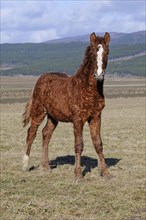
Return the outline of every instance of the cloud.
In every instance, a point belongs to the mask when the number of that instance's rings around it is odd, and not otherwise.
[[[9,1],[1,0],[1,42],[12,42],[10,43],[19,42],[39,42],[46,41],[52,39],[83,34],[87,34],[93,31],[98,32],[110,31],[119,32],[132,32],[141,30],[145,29],[145,0],[137,0],[133,1],[129,0],[123,0],[119,1],[111,0],[98,0],[94,1],[90,0],[82,1],[84,0],[76,1],[57,1],[37,0],[21,1],[17,0]]]

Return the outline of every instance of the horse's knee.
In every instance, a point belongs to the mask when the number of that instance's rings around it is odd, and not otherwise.
[[[48,128],[47,130],[45,126],[42,131],[42,134],[43,138],[47,138],[45,137],[48,136],[49,131]]]
[[[93,139],[93,144],[97,153],[100,153],[103,149],[102,142],[101,138],[97,138]]]
[[[102,143],[97,143],[93,146],[95,146],[95,149],[97,153],[99,153],[103,151],[103,148]]]
[[[54,130],[49,127],[44,127],[42,131],[42,134],[43,140],[46,140],[51,138],[53,131]]]
[[[81,144],[75,145],[74,149],[75,147],[75,153],[77,154],[79,154],[77,153],[82,154],[84,145],[83,141]]]

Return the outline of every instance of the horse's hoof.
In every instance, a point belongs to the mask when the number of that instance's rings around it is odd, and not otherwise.
[[[109,175],[104,177],[106,178],[104,179],[109,180],[111,180],[115,177],[113,175]]]
[[[45,173],[46,172],[51,172],[51,169],[48,165],[47,167],[43,167]]]
[[[102,178],[103,176],[106,180],[110,180],[114,178],[114,176],[110,174],[106,175],[102,175]]]
[[[83,181],[84,180],[84,176],[81,174],[77,175],[75,175],[75,183],[78,183]]]
[[[28,166],[23,166],[22,169],[22,171],[26,172],[30,170],[29,169]]]

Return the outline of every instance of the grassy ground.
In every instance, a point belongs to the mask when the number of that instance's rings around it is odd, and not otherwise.
[[[38,219],[43,220],[106,220],[144,220],[146,217],[145,194],[144,182],[145,180],[145,98],[139,95],[132,96],[127,92],[125,97],[115,96],[106,99],[106,106],[103,112],[102,119],[102,136],[106,161],[109,167],[109,171],[115,178],[108,180],[100,177],[95,152],[91,142],[88,128],[85,124],[84,135],[84,142],[85,146],[82,158],[82,168],[85,175],[83,182],[75,182],[73,173],[74,167],[73,130],[71,124],[66,124],[60,123],[55,131],[50,144],[50,152],[49,156],[51,161],[52,171],[49,173],[45,173],[38,166],[41,161],[41,131],[43,124],[39,129],[37,137],[32,147],[30,163],[31,171],[26,173],[22,171],[22,158],[25,147],[25,141],[27,129],[22,128],[21,117],[25,103],[17,103],[15,97],[11,97],[9,92],[9,98],[13,100],[11,104],[4,101],[1,105],[1,215],[0,219],[5,220],[13,219],[20,220],[34,220]],[[13,90],[11,87],[14,82],[10,83],[7,87],[2,83],[2,91],[5,92],[9,88],[13,91],[20,86],[17,91],[21,91],[22,83],[27,93],[31,86],[26,83],[18,80],[17,85]],[[119,88],[131,88],[135,92],[135,86],[129,87],[125,87],[126,82],[117,81],[115,82],[109,82],[106,91],[110,91],[112,85],[117,85],[116,91],[119,95]],[[133,85],[138,82],[134,81]]]
[[[30,77],[26,76],[24,77],[1,77],[1,103],[5,104],[6,103],[17,103],[15,102],[21,103],[26,102],[31,91],[37,79],[37,77]],[[121,79],[119,78],[106,78],[105,83],[105,94],[107,98],[129,97],[144,97],[145,95],[145,79],[143,78],[136,79],[136,78]]]

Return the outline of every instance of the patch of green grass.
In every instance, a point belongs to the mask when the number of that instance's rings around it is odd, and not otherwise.
[[[1,139],[2,143],[1,154],[1,219],[6,220],[12,219],[27,220],[33,220],[37,219],[44,220],[58,220],[62,219],[67,220],[125,220],[134,220],[132,219],[144,220],[146,212],[145,205],[145,190],[144,186],[145,170],[145,99],[141,97],[128,98],[106,99],[106,105],[102,115],[102,136],[106,161],[108,162],[110,172],[115,178],[108,180],[100,177],[96,160],[96,154],[91,142],[88,125],[85,125],[84,132],[84,151],[82,157],[82,169],[85,170],[90,163],[91,169],[87,171],[83,181],[81,182],[75,182],[73,173],[74,167],[74,141],[72,124],[60,123],[54,133],[49,148],[49,157],[53,164],[57,164],[53,168],[51,172],[45,173],[40,167],[29,172],[22,172],[22,158],[25,148],[25,141],[27,129],[22,128],[21,117],[24,108],[24,104],[1,104]],[[39,128],[37,137],[32,147],[30,162],[29,167],[33,166],[37,167],[41,162],[41,131],[45,122]]]
[[[145,76],[145,70],[146,72],[145,63],[146,57],[144,54],[143,56],[137,57],[135,57],[129,60],[121,60],[117,62],[115,62],[109,63],[108,67],[108,71],[111,73],[116,73],[120,76],[124,75],[128,75],[129,74],[135,76]]]

